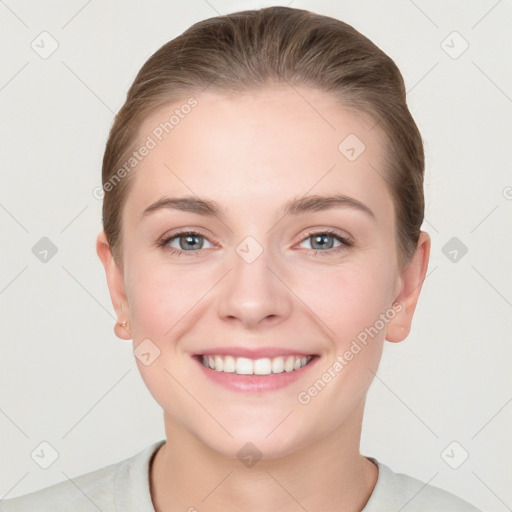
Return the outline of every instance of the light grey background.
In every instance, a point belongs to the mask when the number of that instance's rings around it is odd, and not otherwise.
[[[129,342],[118,340],[112,331],[115,320],[102,267],[95,253],[95,238],[101,227],[101,203],[91,193],[100,183],[101,162],[108,131],[139,68],[154,51],[195,22],[219,14],[277,4],[272,2],[212,0],[127,2],[115,1],[5,1],[0,1],[0,107],[1,111],[0,266],[0,317],[2,338],[0,348],[0,497],[14,497],[126,458],[164,436],[162,413],[139,376]],[[512,179],[510,156],[512,117],[512,4],[510,0],[454,1],[294,1],[288,5],[336,17],[353,25],[387,52],[400,67],[409,90],[409,104],[425,140],[427,157],[425,229],[434,241],[429,268],[410,337],[400,344],[386,343],[383,361],[369,394],[361,450],[395,469],[449,490],[487,511],[510,511],[512,506],[512,402],[512,294],[511,257]],[[39,260],[31,249],[44,236],[59,249],[46,263]],[[43,440],[58,452],[58,459],[46,470],[32,452],[40,453]],[[442,249],[455,236],[467,249],[467,255],[455,246]],[[47,59],[39,55],[51,49],[52,37],[59,46]]]

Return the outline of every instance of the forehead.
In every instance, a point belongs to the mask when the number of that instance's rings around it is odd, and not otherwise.
[[[346,108],[332,96],[318,90],[302,87],[281,86],[240,94],[201,93],[193,96],[194,102],[185,100],[162,107],[143,122],[137,135],[141,145],[150,139],[152,148],[137,166],[134,186],[127,201],[132,209],[140,212],[151,202],[165,195],[194,195],[211,198],[231,209],[254,211],[255,207],[277,208],[287,199],[312,194],[343,193],[368,204],[382,217],[393,206],[384,178],[384,139],[370,116]]]

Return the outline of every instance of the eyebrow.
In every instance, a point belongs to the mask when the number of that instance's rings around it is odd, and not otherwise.
[[[348,208],[360,211],[375,219],[375,215],[371,209],[363,203],[356,199],[348,196],[338,194],[329,196],[315,195],[306,196],[301,198],[292,199],[283,205],[282,210],[283,215],[297,215],[312,212],[322,211],[338,207],[341,208]],[[176,210],[194,213],[204,216],[226,218],[226,212],[217,201],[198,198],[193,196],[175,197],[169,197],[165,196],[150,205],[142,212],[141,220],[152,213],[164,209]]]

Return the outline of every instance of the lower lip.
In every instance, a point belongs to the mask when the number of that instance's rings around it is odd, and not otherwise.
[[[200,360],[200,356],[193,358],[207,378],[232,390],[246,392],[265,392],[279,390],[299,380],[307,374],[316,363],[319,358],[315,356],[311,359],[307,365],[297,370],[275,374],[261,375],[243,375],[218,371],[205,367]]]

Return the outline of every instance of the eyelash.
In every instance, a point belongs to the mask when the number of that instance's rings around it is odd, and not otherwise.
[[[318,250],[310,249],[315,251],[315,256],[319,253],[322,255],[329,255],[336,254],[354,245],[354,241],[348,237],[339,235],[338,233],[331,230],[324,230],[320,231],[314,231],[307,234],[301,241],[301,243],[311,237],[321,235],[328,235],[338,240],[342,244],[338,247],[332,248],[325,250]],[[182,231],[174,234],[168,237],[165,237],[157,242],[157,246],[169,252],[174,255],[180,256],[182,255],[193,256],[191,255],[199,256],[200,249],[186,251],[177,249],[168,245],[174,239],[189,235],[196,236],[207,239],[207,237],[198,232],[192,231]]]

